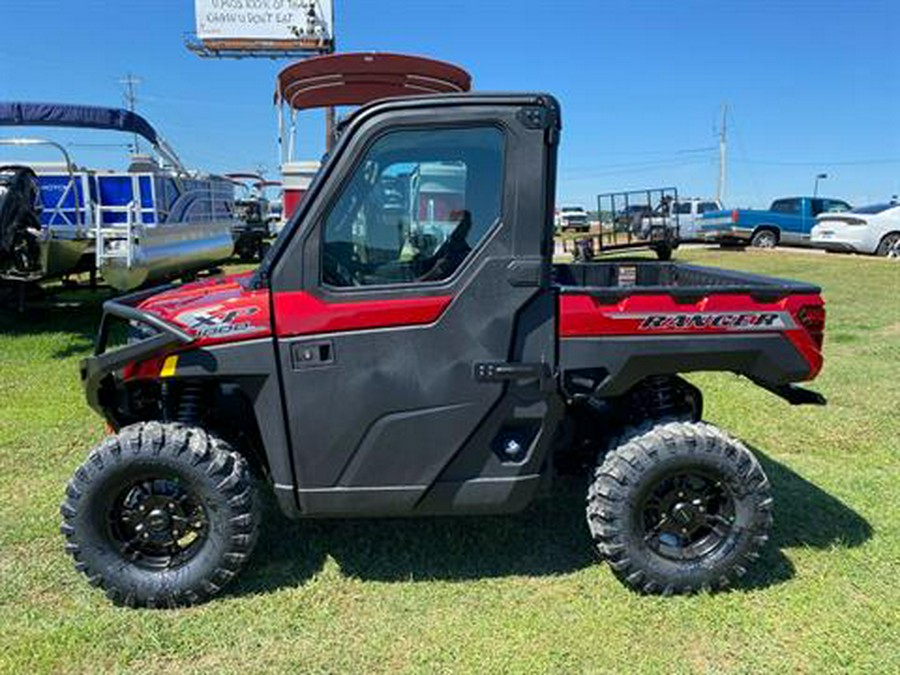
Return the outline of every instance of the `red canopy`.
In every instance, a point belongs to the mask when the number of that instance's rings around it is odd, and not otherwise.
[[[294,63],[283,69],[277,77],[275,101],[286,103],[295,109],[303,109],[349,105],[360,105],[375,99],[437,93],[465,92],[471,88],[471,76],[466,71],[450,63],[421,57],[387,53],[342,53],[316,57]]]

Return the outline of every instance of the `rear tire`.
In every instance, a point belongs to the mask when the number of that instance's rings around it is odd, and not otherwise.
[[[777,232],[770,229],[760,229],[754,233],[750,241],[750,245],[756,248],[773,249],[779,244],[779,238]]]
[[[883,237],[876,251],[877,255],[884,257],[897,259],[900,258],[900,233],[896,232],[892,232]]]
[[[131,606],[170,607],[196,604],[214,596],[237,575],[251,554],[258,531],[257,502],[247,462],[223,441],[198,428],[175,423],[146,422],[128,426],[100,443],[70,479],[61,509],[67,552],[73,557],[76,569],[86,575],[90,584],[103,588],[114,603]]]
[[[723,589],[745,574],[747,567],[759,558],[759,551],[767,542],[772,523],[772,500],[769,482],[758,461],[744,445],[706,422],[651,422],[626,431],[610,445],[610,450],[596,470],[587,495],[587,522],[598,551],[624,584],[642,593],[685,594],[704,589]]]

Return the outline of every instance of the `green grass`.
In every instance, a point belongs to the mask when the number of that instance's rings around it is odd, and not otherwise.
[[[69,291],[37,305],[27,319],[0,311],[0,672],[158,672],[172,667],[178,672],[385,672],[389,671],[534,672],[900,672],[900,266],[883,260],[790,253],[740,253],[687,250],[679,258],[811,281],[824,286],[828,309],[825,370],[814,386],[830,399],[827,408],[792,407],[733,375],[717,374],[692,377],[705,391],[708,417],[756,448],[773,482],[777,501],[774,541],[744,584],[732,592],[671,599],[638,596],[624,589],[592,555],[582,512],[584,482],[574,478],[558,481],[549,495],[520,515],[508,518],[287,522],[270,508],[258,548],[245,574],[221,598],[200,607],[175,612],[115,609],[72,568],[58,533],[58,505],[66,478],[105,432],[102,422],[85,407],[76,362],[89,350],[102,294]]]

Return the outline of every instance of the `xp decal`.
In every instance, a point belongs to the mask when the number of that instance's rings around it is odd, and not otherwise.
[[[246,334],[264,331],[266,327],[250,321],[250,317],[258,313],[259,308],[254,306],[226,309],[220,306],[185,312],[176,317],[177,322],[184,325],[201,338],[214,338]]]

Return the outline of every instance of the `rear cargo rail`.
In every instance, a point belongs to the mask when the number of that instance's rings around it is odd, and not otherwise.
[[[644,262],[625,261],[584,264],[554,264],[554,280],[561,294],[586,294],[608,303],[616,302],[628,296],[666,294],[681,302],[692,302],[711,294],[745,294],[760,302],[774,302],[788,295],[820,293],[821,289],[811,284],[762,276],[744,272],[679,263],[648,261]]]

